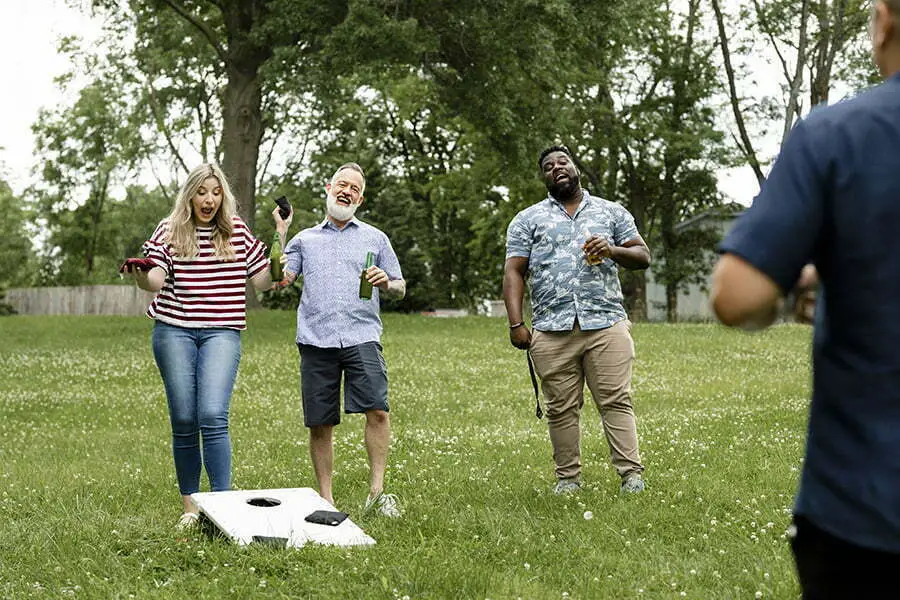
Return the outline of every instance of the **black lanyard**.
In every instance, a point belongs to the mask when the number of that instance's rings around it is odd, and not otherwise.
[[[537,378],[531,356],[530,349],[526,351],[526,356],[535,397],[536,407],[535,412],[536,418],[541,419],[543,416],[543,411],[539,399],[539,387]]]

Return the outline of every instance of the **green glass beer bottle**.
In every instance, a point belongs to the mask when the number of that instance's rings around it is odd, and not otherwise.
[[[368,251],[366,259],[365,266],[362,271],[360,276],[359,293],[359,299],[370,300],[372,296],[373,287],[366,277],[366,272],[369,267],[373,266],[374,262],[374,252]]]
[[[272,281],[276,283],[283,281],[283,270],[281,261],[282,251],[279,232],[276,232],[270,250],[270,268]]]

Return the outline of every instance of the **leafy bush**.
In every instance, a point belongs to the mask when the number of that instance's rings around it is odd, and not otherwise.
[[[14,315],[18,313],[13,306],[3,301],[5,299],[6,293],[0,290],[0,316],[5,316]]]
[[[300,297],[302,292],[302,286],[298,281],[286,287],[259,293],[259,299],[262,306],[268,309],[281,310],[296,310],[299,304]]]

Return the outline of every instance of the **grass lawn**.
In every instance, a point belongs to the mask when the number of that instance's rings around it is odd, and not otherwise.
[[[345,417],[335,436],[335,499],[379,544],[349,549],[309,546],[295,550],[239,546],[199,533],[182,538],[172,528],[180,513],[164,393],[149,345],[150,320],[124,317],[0,317],[0,598],[458,598],[462,599],[647,598],[798,598],[799,592],[785,535],[803,451],[808,400],[810,329],[784,325],[753,336],[710,325],[636,325],[635,389],[639,436],[648,489],[644,494],[622,498],[595,407],[586,403],[583,425],[584,492],[573,497],[554,497],[551,453],[545,422],[536,420],[525,357],[508,344],[506,321],[486,318],[442,319],[386,314],[384,345],[389,370],[394,438],[386,486],[400,497],[405,513],[400,520],[358,517],[368,487],[361,416]],[[253,312],[243,339],[243,357],[231,409],[234,485],[242,489],[315,486],[301,417],[293,312]]]

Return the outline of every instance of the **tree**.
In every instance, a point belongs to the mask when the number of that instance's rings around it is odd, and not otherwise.
[[[58,261],[48,275],[60,284],[76,284],[94,280],[98,256],[110,256],[112,239],[108,234],[107,214],[111,200],[110,190],[116,178],[128,169],[130,162],[129,151],[131,130],[121,118],[127,111],[115,82],[99,77],[81,90],[73,106],[52,111],[43,109],[33,127],[37,149],[43,158],[42,182],[30,191],[36,199],[40,218],[46,222],[49,233],[48,244],[58,249]],[[100,279],[106,279],[107,275],[101,272]]]
[[[162,66],[176,66],[179,73],[204,72],[199,82],[222,79],[222,84],[215,97],[201,89],[188,101],[200,107],[201,138],[213,142],[212,150],[206,140],[199,152],[209,161],[220,147],[223,170],[227,173],[237,201],[239,215],[252,227],[255,216],[255,198],[261,146],[267,132],[263,98],[277,87],[277,69],[270,64],[276,56],[283,60],[286,56],[305,65],[320,51],[324,37],[342,20],[347,9],[345,2],[319,2],[311,0],[131,0],[128,5],[139,36],[135,52],[150,75],[150,84],[147,88],[153,119],[163,131],[172,117],[164,111],[173,105],[154,95],[152,74],[166,74],[158,69]],[[108,0],[95,0],[94,6],[118,15],[122,9]],[[211,136],[209,129],[216,122],[221,124],[220,142]],[[179,148],[169,140],[169,148],[177,157]]]
[[[814,106],[828,102],[835,74],[855,88],[860,88],[874,81],[865,40],[868,17],[868,2],[864,0],[802,0],[798,3],[794,0],[751,0],[740,5],[738,12],[741,22],[754,24],[748,31],[751,39],[758,31],[768,44],[762,50],[752,45],[753,41],[741,43],[738,31],[729,27],[719,0],[711,0],[717,26],[718,41],[727,77],[729,99],[739,135],[733,138],[760,183],[765,179],[758,154],[759,140],[753,141],[753,124],[763,137],[766,129],[762,124],[780,112],[782,123],[779,145],[783,143],[797,119]],[[757,98],[755,105],[739,87],[740,74],[734,67],[730,42],[736,38],[741,56],[773,53],[783,78],[781,98]],[[803,93],[808,93],[808,105],[802,102]],[[750,118],[756,119],[755,123],[747,124]]]
[[[719,81],[710,57],[713,47],[700,36],[702,17],[699,0],[689,1],[686,14],[679,14],[672,6],[652,2],[628,6],[643,23],[639,31],[619,31],[614,52],[607,53],[608,64],[599,61],[570,96],[577,99],[570,104],[572,135],[578,166],[585,176],[585,185],[605,197],[623,203],[634,216],[640,230],[654,252],[653,277],[666,287],[668,320],[676,320],[678,292],[689,283],[704,277],[711,267],[710,260],[696,260],[696,248],[714,244],[695,230],[680,231],[679,222],[722,201],[717,191],[715,172],[731,159],[716,124],[713,100]],[[646,317],[646,277],[644,272],[624,272],[621,277],[629,313],[637,319]],[[596,52],[583,52],[587,56],[605,56]]]
[[[15,287],[26,287],[34,281],[37,268],[37,263],[32,239],[27,233],[28,212],[21,198],[17,197],[5,181],[0,181],[0,214],[4,215],[0,223],[0,290]]]

